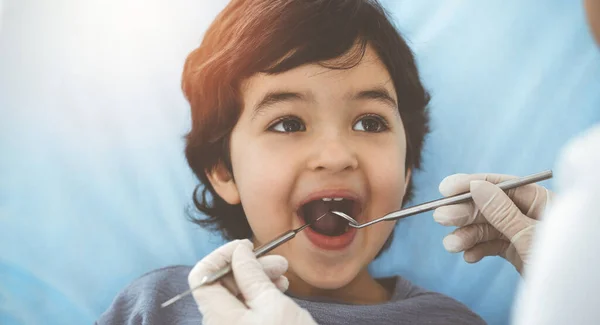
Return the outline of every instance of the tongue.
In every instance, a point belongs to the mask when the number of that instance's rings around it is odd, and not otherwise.
[[[347,229],[348,222],[334,214],[330,213],[333,207],[333,204],[320,200],[307,203],[302,209],[303,216],[306,222],[310,223],[325,214],[328,214],[310,226],[311,228],[317,232],[327,236],[338,236],[344,234]]]

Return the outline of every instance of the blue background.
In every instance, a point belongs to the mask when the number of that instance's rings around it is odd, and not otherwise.
[[[192,264],[222,243],[222,239],[193,226],[184,217],[196,182],[184,160],[182,138],[189,126],[188,107],[179,89],[181,69],[186,55],[198,44],[205,29],[225,3],[220,1],[148,0],[55,0],[11,0],[0,2],[0,241],[0,324],[90,324],[107,308],[116,294],[135,278],[152,269],[175,264]],[[424,151],[424,170],[415,175],[417,190],[414,202],[436,199],[438,183],[447,175],[458,172],[491,172],[523,175],[552,168],[561,147],[570,138],[600,120],[600,55],[585,24],[582,3],[568,0],[499,1],[391,0],[384,2],[417,55],[422,78],[433,97],[431,105],[432,129]],[[464,263],[461,255],[444,252],[441,238],[452,230],[435,224],[429,213],[403,221],[398,225],[392,249],[371,265],[375,275],[401,274],[417,284],[450,295],[471,307],[491,324],[505,324],[509,320],[512,300],[519,277],[513,267],[499,258],[488,258],[474,266]]]

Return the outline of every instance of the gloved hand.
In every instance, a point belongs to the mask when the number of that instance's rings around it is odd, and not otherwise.
[[[296,325],[317,325],[310,313],[299,306],[290,298],[284,295],[281,291],[286,291],[289,283],[283,275],[286,271],[288,266],[287,260],[281,256],[273,255],[261,257],[257,260],[252,250],[253,244],[248,240],[238,240],[225,244],[197,263],[190,273],[188,279],[190,287],[195,287],[203,278],[231,262],[234,277],[229,276],[222,281],[199,288],[193,292],[193,296],[203,316],[203,324],[208,325],[262,324],[267,325],[285,324]]]
[[[459,252],[464,251],[464,260],[470,263],[479,262],[484,256],[500,255],[514,265],[518,272],[522,274],[530,253],[530,248],[537,223],[553,195],[549,190],[536,184],[531,184],[504,192],[496,184],[516,177],[507,175],[489,174],[455,174],[444,179],[440,184],[439,189],[442,195],[450,196],[470,191],[473,197],[471,202],[441,207],[435,210],[433,215],[436,222],[446,226],[460,227],[444,238],[443,244],[448,252]]]

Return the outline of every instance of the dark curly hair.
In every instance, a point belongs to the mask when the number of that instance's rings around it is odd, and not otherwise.
[[[182,79],[183,91],[191,107],[192,127],[186,138],[185,154],[189,165],[200,181],[193,194],[194,205],[203,215],[199,217],[190,214],[191,221],[201,226],[218,231],[228,240],[252,237],[252,232],[240,203],[232,206],[219,197],[208,180],[206,173],[211,171],[219,164],[223,164],[233,177],[229,148],[230,134],[241,113],[240,85],[243,80],[257,73],[277,74],[310,63],[322,63],[349,53],[351,58],[336,66],[325,66],[334,69],[345,69],[353,67],[362,59],[367,45],[372,46],[391,75],[399,101],[399,110],[406,132],[407,146],[406,167],[414,170],[420,167],[422,146],[428,130],[428,117],[427,108],[429,97],[420,80],[418,71],[411,50],[391,22],[385,9],[375,0],[232,0],[216,18],[208,29],[200,46],[189,54],[185,63]],[[403,204],[411,198],[412,181],[409,185]],[[390,245],[391,237],[382,250]]]

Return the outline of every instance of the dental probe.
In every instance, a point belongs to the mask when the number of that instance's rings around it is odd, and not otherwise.
[[[255,249],[254,253],[257,258],[260,257],[293,238],[301,231],[315,223],[328,214],[327,212],[310,223],[308,223],[298,228],[285,232],[273,240]],[[164,308],[170,305],[184,297],[191,294],[195,290],[204,285],[211,284],[217,281],[228,274],[232,271],[231,265],[227,265],[211,275],[205,276],[197,286],[177,295],[165,302],[161,304],[161,308]],[[347,220],[352,224],[357,224],[356,221],[352,222],[353,218],[341,217]]]
[[[369,226],[382,221],[389,221],[396,220],[435,209],[443,206],[462,203],[470,201],[472,198],[471,192],[465,193],[449,197],[428,202],[418,205],[389,213],[382,217],[362,224],[358,224],[350,222],[349,226],[359,229]],[[505,191],[508,190],[525,185],[538,182],[552,178],[552,171],[550,170],[523,177],[513,179],[502,182],[496,185]],[[332,213],[345,218],[349,216],[339,211],[331,211]]]

